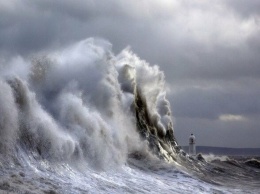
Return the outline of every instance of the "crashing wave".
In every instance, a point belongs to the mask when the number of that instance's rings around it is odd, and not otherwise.
[[[170,105],[166,98],[164,75],[157,66],[151,66],[146,62],[140,59],[128,49],[123,50],[119,55],[115,56],[111,51],[111,45],[105,41],[93,39],[87,39],[62,50],[50,53],[43,57],[36,57],[30,61],[21,58],[13,65],[21,65],[25,68],[21,71],[7,69],[1,73],[0,90],[1,88],[0,101],[1,118],[0,123],[1,145],[1,155],[8,148],[18,147],[34,157],[54,161],[84,161],[90,165],[99,168],[104,168],[114,165],[126,163],[128,155],[139,153],[144,155],[147,151],[167,161],[176,161],[177,144],[173,134],[173,124],[171,116]]]

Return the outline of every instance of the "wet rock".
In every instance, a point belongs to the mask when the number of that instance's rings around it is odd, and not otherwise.
[[[200,161],[205,162],[205,160],[202,155],[202,154],[199,153],[196,157],[198,161],[199,160]]]
[[[16,174],[12,174],[11,176],[12,178],[16,178],[18,176]]]
[[[46,194],[59,194],[53,190],[49,190],[47,191],[43,192]]]
[[[21,177],[25,177],[25,174],[22,172],[21,172],[19,174]]]
[[[0,189],[3,190],[9,190],[10,189],[10,185],[7,181],[3,181],[5,182],[0,183]]]

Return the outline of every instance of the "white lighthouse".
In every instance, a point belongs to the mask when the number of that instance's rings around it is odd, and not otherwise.
[[[192,157],[192,155],[196,155],[196,148],[195,141],[195,137],[192,133],[189,138],[189,153]]]

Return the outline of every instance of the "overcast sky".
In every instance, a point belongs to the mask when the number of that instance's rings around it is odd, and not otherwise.
[[[198,145],[233,147],[260,147],[260,0],[134,0],[126,1],[120,0],[32,0],[0,0],[0,63],[15,56],[30,57],[33,53],[52,50],[89,37],[100,37],[112,42],[114,54],[131,45],[132,50],[143,59],[152,64],[157,64],[165,74],[168,85],[168,98],[171,103],[175,124],[175,134],[180,145],[186,145],[191,132],[195,133]]]

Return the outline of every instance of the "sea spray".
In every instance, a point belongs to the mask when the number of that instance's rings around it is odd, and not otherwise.
[[[120,81],[123,83],[122,90],[127,93],[132,93],[134,100],[134,110],[136,118],[136,126],[143,139],[149,140],[148,141],[149,146],[153,153],[163,159],[170,161],[176,160],[178,150],[176,141],[173,134],[173,126],[169,102],[166,98],[164,74],[160,71],[158,66],[151,66],[146,62],[140,59],[128,49],[124,49],[117,57],[116,67],[122,75],[119,74]]]
[[[18,120],[18,113],[15,102],[11,87],[5,82],[1,80],[0,81],[0,92],[1,90],[0,97],[0,153],[8,154],[15,144],[18,136],[18,127],[19,129]]]
[[[1,94],[2,118],[1,137],[5,139],[3,145],[9,145],[10,137],[19,140],[15,143],[34,156],[51,161],[65,161],[69,162],[84,161],[89,165],[95,168],[102,169],[120,165],[125,163],[129,154],[136,153],[142,154],[149,150],[160,158],[170,161],[175,160],[177,144],[173,135],[173,126],[169,102],[166,99],[164,75],[157,66],[151,66],[146,62],[140,59],[128,49],[123,50],[117,57],[111,52],[111,44],[105,41],[90,38],[79,42],[68,47],[39,57],[35,57],[30,61],[20,58],[11,63],[17,65],[20,60],[21,72],[14,68],[7,69],[1,79],[1,86],[6,92]],[[13,109],[12,114],[7,111]]]

